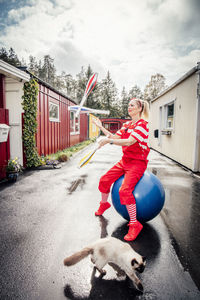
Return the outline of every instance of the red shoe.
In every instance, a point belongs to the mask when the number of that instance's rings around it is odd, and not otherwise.
[[[136,221],[138,222],[135,224],[131,224],[129,225],[128,223],[129,229],[128,234],[125,235],[124,238],[126,241],[132,241],[136,239],[136,238],[139,234],[143,227],[143,226],[140,222]]]
[[[110,208],[111,204],[108,202],[100,202],[100,205],[98,209],[95,213],[96,216],[99,216],[103,214],[105,210],[108,210],[106,209]]]

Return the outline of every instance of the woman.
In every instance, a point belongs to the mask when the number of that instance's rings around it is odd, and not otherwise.
[[[126,205],[126,207],[130,217],[129,230],[124,239],[128,241],[134,241],[144,226],[136,219],[136,204],[135,199],[132,193],[137,183],[143,175],[147,167],[148,162],[147,157],[150,150],[147,143],[149,130],[147,121],[142,118],[148,119],[149,107],[147,102],[136,98],[130,100],[128,107],[128,113],[131,118],[131,120],[125,123],[121,129],[114,135],[104,128],[100,120],[98,119],[93,122],[103,131],[103,132],[107,137],[102,139],[99,143],[101,147],[108,143],[120,146],[122,146],[123,155],[121,160],[115,165],[104,175],[100,178],[99,187],[101,194],[101,200],[99,208],[95,213],[96,216],[102,215],[111,205],[107,200],[109,195],[111,185],[121,176],[124,175],[124,179],[119,192],[120,200],[121,204]]]

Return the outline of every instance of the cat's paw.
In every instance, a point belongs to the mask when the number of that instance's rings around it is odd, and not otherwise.
[[[137,289],[141,292],[143,292],[144,289],[142,283],[140,281],[137,285]]]
[[[107,270],[102,269],[101,271],[101,275],[104,276],[105,276],[107,272],[105,271]]]

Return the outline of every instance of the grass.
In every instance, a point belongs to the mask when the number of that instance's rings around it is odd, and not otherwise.
[[[75,153],[79,151],[84,148],[90,144],[95,142],[96,140],[96,138],[92,138],[92,139],[87,140],[77,144],[71,147],[65,149],[61,151],[59,151],[53,154],[47,156],[46,158],[50,160],[54,160],[63,161],[62,158],[66,157],[65,161],[67,160]]]

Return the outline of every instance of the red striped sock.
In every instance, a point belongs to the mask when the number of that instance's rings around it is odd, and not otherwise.
[[[101,202],[103,203],[107,202],[109,195],[109,193],[101,193]]]
[[[136,215],[136,204],[129,204],[131,205],[126,205],[127,210],[129,214],[130,220],[129,224],[132,225],[130,224],[135,224],[137,222]]]

